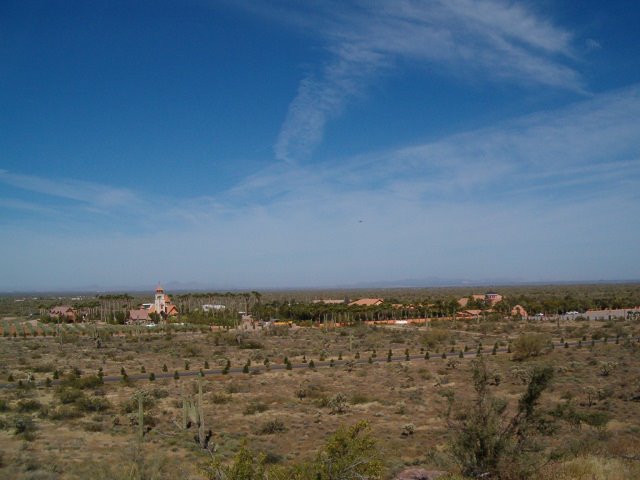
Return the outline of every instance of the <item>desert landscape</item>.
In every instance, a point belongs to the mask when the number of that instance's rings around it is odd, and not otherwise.
[[[640,480],[640,452],[640,27],[640,1],[424,0],[105,0],[91,1],[0,0],[0,480]]]
[[[239,452],[250,452],[251,460],[276,478],[295,478],[292,470],[311,463],[338,431],[366,423],[373,446],[368,454],[379,462],[378,478],[394,478],[404,472],[430,472],[443,478],[460,478],[467,468],[457,448],[478,399],[473,377],[481,367],[486,373],[486,397],[501,404],[498,424],[505,429],[516,415],[534,374],[547,367],[553,376],[535,401],[536,419],[544,429],[527,431],[531,444],[519,450],[505,450],[495,468],[502,478],[632,478],[640,473],[640,399],[639,324],[628,318],[597,320],[559,317],[513,318],[488,311],[484,319],[432,318],[411,324],[404,320],[343,324],[332,322],[301,326],[293,322],[257,322],[239,313],[236,327],[187,323],[176,319],[155,326],[93,322],[46,323],[9,316],[3,320],[0,341],[0,446],[2,475],[8,478],[221,478],[220,469],[235,463]],[[278,294],[262,299],[262,305],[277,304]]]

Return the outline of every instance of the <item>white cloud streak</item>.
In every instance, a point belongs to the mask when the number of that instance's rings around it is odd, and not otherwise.
[[[302,81],[289,109],[275,146],[276,159],[291,163],[308,159],[316,146],[321,142],[326,122],[340,113],[350,99],[363,93],[381,71],[389,69],[400,60],[422,63],[443,72],[473,73],[484,79],[514,81],[520,84],[540,85],[582,92],[583,87],[580,75],[566,63],[576,58],[571,45],[572,35],[519,4],[497,0],[454,0],[440,1],[398,0],[393,2],[378,0],[337,6],[331,2],[313,11],[316,31],[326,42],[330,58],[317,75],[311,74]],[[288,16],[298,22],[302,14]],[[280,8],[295,10],[289,3]]]
[[[110,208],[122,206],[129,206],[139,203],[138,197],[129,190],[96,183],[69,179],[61,179],[45,178],[33,175],[16,174],[0,168],[0,182],[22,189],[54,197],[77,201],[98,208]]]

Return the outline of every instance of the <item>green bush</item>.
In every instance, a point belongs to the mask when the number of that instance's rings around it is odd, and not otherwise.
[[[524,334],[517,338],[513,343],[513,358],[516,360],[523,360],[541,355],[549,345],[550,339],[548,335],[536,333],[527,333],[529,334]]]
[[[102,377],[99,375],[90,375],[83,377],[80,376],[78,372],[71,372],[63,377],[60,381],[60,386],[83,390],[88,389],[96,388],[104,384]]]
[[[286,431],[286,427],[282,421],[278,419],[274,419],[268,421],[260,427],[258,433],[263,435],[279,433]]]
[[[360,422],[349,428],[341,428],[328,439],[323,449],[319,452],[314,460],[285,467],[277,466],[272,466],[267,470],[266,455],[256,455],[246,447],[246,442],[242,444],[231,465],[223,465],[221,460],[217,459],[207,468],[208,478],[212,480],[305,480],[310,479],[333,480],[381,480],[384,474],[382,461],[376,443],[366,422]]]
[[[61,387],[56,388],[55,394],[60,402],[63,404],[72,404],[81,399],[85,397],[85,395],[83,391],[77,388],[71,387]]]
[[[539,416],[536,409],[540,396],[549,385],[553,375],[552,367],[538,367],[532,373],[527,388],[520,398],[516,412],[511,419],[505,419],[506,401],[495,398],[490,391],[490,387],[493,374],[489,371],[483,358],[473,361],[473,385],[476,397],[472,405],[463,411],[457,424],[452,425],[453,431],[450,448],[455,459],[460,466],[463,474],[475,478],[480,477],[501,478],[505,477],[506,468],[509,472],[518,472],[514,477],[521,478],[530,478],[536,466],[537,460],[533,455],[535,443],[535,433],[549,427],[547,422]]]
[[[86,396],[74,402],[80,411],[91,412],[102,412],[110,409],[111,405],[109,401],[105,398],[101,397],[88,397]]]

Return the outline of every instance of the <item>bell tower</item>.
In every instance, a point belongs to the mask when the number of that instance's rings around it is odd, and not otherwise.
[[[155,310],[158,314],[162,315],[162,314],[166,313],[165,294],[163,288],[158,284],[156,288],[155,295]]]

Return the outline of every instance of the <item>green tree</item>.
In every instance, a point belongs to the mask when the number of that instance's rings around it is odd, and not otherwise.
[[[365,479],[374,480],[383,478],[384,469],[376,443],[369,426],[367,422],[361,421],[348,428],[342,427],[333,435],[329,438],[324,448],[318,455],[313,465],[315,475],[309,478],[321,480],[350,480]]]
[[[516,413],[510,420],[505,419],[506,401],[494,397],[490,391],[490,386],[493,376],[489,371],[483,358],[473,361],[473,385],[476,396],[472,407],[466,409],[458,423],[451,426],[454,432],[450,445],[454,458],[460,466],[463,474],[473,477],[490,476],[488,477],[505,478],[505,468],[511,472],[518,471],[517,478],[529,478],[537,459],[531,454],[534,434],[542,432],[549,424],[537,414],[536,407],[541,394],[549,385],[553,376],[553,369],[549,367],[539,367],[534,370],[526,390],[521,396]]]
[[[247,448],[246,442],[243,442],[231,465],[226,466],[221,464],[219,459],[213,462],[213,465],[207,469],[208,477],[211,480],[266,480],[264,461],[264,456],[260,455],[256,456],[252,451]]]

